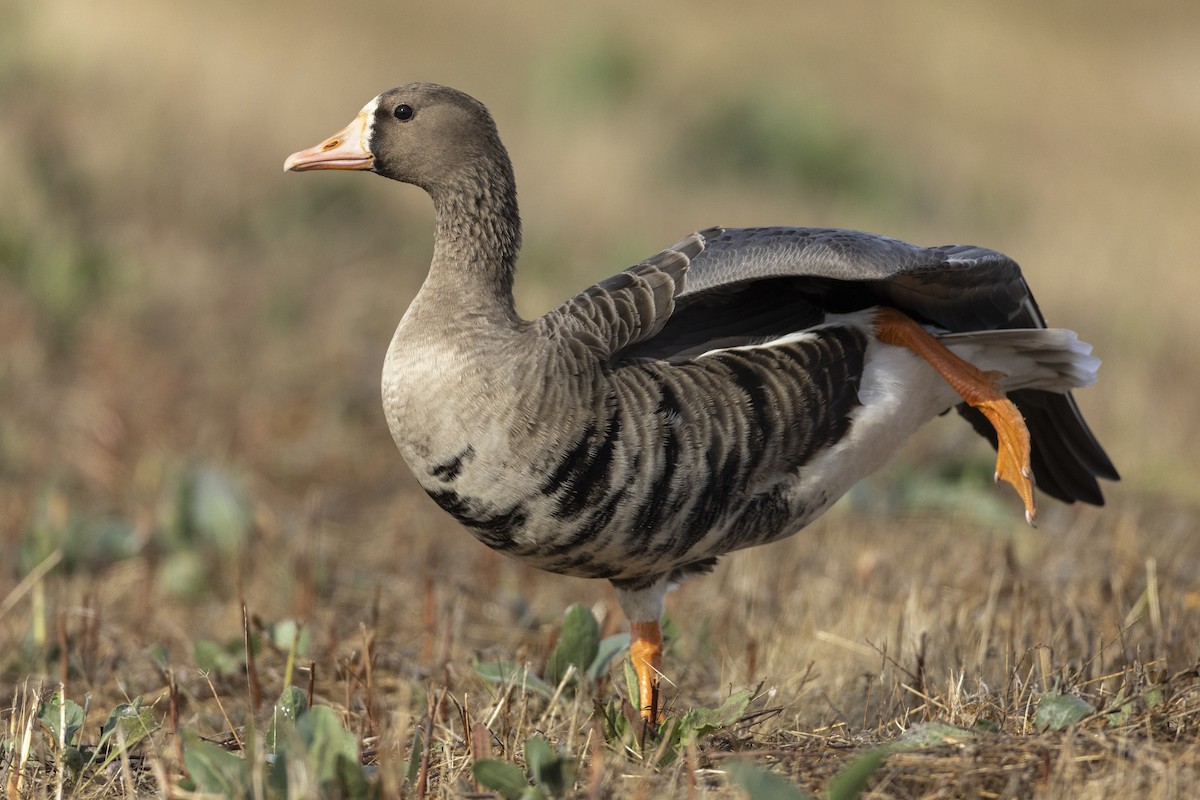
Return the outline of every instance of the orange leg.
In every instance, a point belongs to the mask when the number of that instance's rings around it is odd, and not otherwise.
[[[642,717],[650,724],[656,724],[658,720],[658,707],[659,675],[661,674],[663,643],[662,632],[658,620],[647,622],[631,622],[631,657],[639,682],[639,706]]]
[[[875,333],[880,342],[908,348],[930,364],[967,403],[985,415],[997,433],[998,451],[995,477],[1012,485],[1024,503],[1027,521],[1032,525],[1036,517],[1036,511],[1030,462],[1031,447],[1029,431],[1020,412],[996,384],[1002,373],[982,371],[953,353],[907,315],[892,308],[880,308],[875,319]]]

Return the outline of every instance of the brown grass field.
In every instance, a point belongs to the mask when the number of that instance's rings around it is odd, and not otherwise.
[[[0,6],[0,718],[0,793],[7,797],[201,796],[179,788],[184,737],[246,745],[257,797],[266,796],[261,738],[273,703],[290,680],[338,715],[380,796],[456,797],[478,793],[471,766],[482,755],[524,765],[523,742],[537,732],[577,762],[576,797],[746,797],[726,768],[747,759],[816,794],[854,759],[926,722],[958,726],[922,746],[891,750],[860,797],[1193,798],[1200,783],[1200,327],[1196,230],[1200,207],[1200,7],[1194,3],[966,2],[896,3],[594,3],[571,9],[549,2],[282,3],[10,0]],[[735,690],[756,690],[745,714],[665,758],[606,738],[591,702],[615,703],[625,690],[618,663],[608,680],[565,701],[481,680],[472,662],[512,661],[541,672],[570,603],[590,605],[608,634],[624,625],[607,584],[540,574],[486,551],[420,493],[394,449],[379,407],[378,374],[389,335],[422,279],[431,249],[432,211],[420,191],[358,174],[283,175],[282,159],[339,128],[378,91],[414,79],[463,87],[492,108],[516,165],[526,223],[518,303],[529,316],[702,226],[780,224],[862,228],[925,244],[964,241],[1001,249],[1020,261],[1051,323],[1076,329],[1105,361],[1100,382],[1078,398],[1123,475],[1099,510],[1042,501],[1040,528],[1026,529],[1014,497],[990,484],[991,451],[955,418],[940,419],[816,524],[788,541],[727,557],[715,573],[673,593],[666,679],[669,716],[718,705]],[[156,730],[103,767],[72,772],[63,746],[33,717],[56,690],[87,710],[77,743],[94,747],[112,707],[141,696]],[[1085,699],[1095,710],[1067,727],[1039,725],[1038,709],[1055,692]],[[296,768],[292,797],[318,792],[316,777]],[[293,666],[281,622],[305,630]],[[247,665],[245,635],[261,642]]]

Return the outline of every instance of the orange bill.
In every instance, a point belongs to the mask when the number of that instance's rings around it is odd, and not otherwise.
[[[287,158],[284,165],[284,171],[335,170],[370,170],[374,165],[374,156],[370,150],[370,138],[373,108],[369,106],[361,111],[349,125],[317,145],[294,153]]]

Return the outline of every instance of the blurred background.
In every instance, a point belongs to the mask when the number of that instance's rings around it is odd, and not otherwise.
[[[1106,490],[1118,509],[1173,508],[1170,525],[1194,529],[1200,482],[1197,222],[1200,218],[1200,9],[1196,3],[983,2],[612,2],[564,6],[550,2],[232,2],[6,0],[0,10],[0,445],[0,595],[56,549],[77,572],[117,565],[112,592],[146,614],[145,637],[187,638],[147,605],[165,597],[206,598],[216,615],[198,624],[238,630],[234,607],[204,592],[241,590],[272,613],[311,617],[345,602],[358,609],[371,605],[370,587],[428,572],[449,586],[463,566],[483,564],[535,605],[542,586],[555,594],[538,613],[554,619],[560,598],[596,599],[604,588],[562,578],[533,579],[486,553],[416,490],[390,440],[379,405],[379,373],[389,336],[422,279],[431,251],[432,207],[421,191],[362,174],[284,175],[283,158],[339,129],[380,90],[419,79],[464,89],[490,106],[516,165],[526,238],[518,280],[519,308],[531,316],[700,227],[776,224],[860,228],[922,244],[969,243],[1000,249],[1020,262],[1050,323],[1076,329],[1104,361],[1100,382],[1077,397],[1124,478]],[[997,503],[1016,526],[1015,506],[991,488],[938,494],[948,461],[987,478],[993,455],[958,419],[931,424],[897,462],[856,495],[888,514],[915,479],[940,518],[972,520],[971,504]],[[217,579],[182,553],[203,533],[231,556]],[[1043,503],[1049,535],[1102,513]],[[79,601],[77,590],[63,590],[63,608]]]

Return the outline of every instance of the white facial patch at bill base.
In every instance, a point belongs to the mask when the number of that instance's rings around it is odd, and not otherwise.
[[[360,111],[358,116],[363,118],[363,123],[360,127],[360,145],[364,152],[371,153],[371,144],[374,131],[375,116],[382,95],[378,95],[366,104]]]

